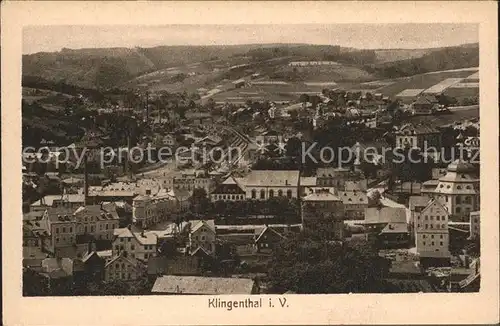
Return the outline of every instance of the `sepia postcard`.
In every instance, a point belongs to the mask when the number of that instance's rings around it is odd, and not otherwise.
[[[2,2],[2,229],[4,325],[113,325],[354,324],[499,323],[498,109],[498,44],[496,2],[66,2]]]

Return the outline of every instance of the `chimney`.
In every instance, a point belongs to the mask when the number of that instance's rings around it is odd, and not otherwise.
[[[89,193],[88,174],[88,162],[87,153],[84,153],[84,158],[83,156],[84,162],[84,206],[87,206],[89,203],[89,199],[88,197]]]

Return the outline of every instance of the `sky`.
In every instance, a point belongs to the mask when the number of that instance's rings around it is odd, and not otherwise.
[[[408,49],[442,47],[478,42],[478,25],[474,24],[333,24],[329,25],[311,24],[299,24],[295,25],[279,24],[275,25],[199,25],[127,26],[108,25],[94,26],[85,25],[77,26],[35,26],[25,27],[23,34],[23,53],[28,54],[45,51],[52,52],[67,48],[75,49],[84,48],[125,47],[150,47],[164,45],[221,45],[275,43],[301,43],[344,46],[365,49],[385,49],[404,48]]]

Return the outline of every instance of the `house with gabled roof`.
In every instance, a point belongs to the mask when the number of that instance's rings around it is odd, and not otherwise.
[[[204,251],[210,255],[215,255],[216,232],[214,220],[194,220],[189,222],[191,223],[189,234],[189,249],[191,253],[195,252],[200,246]]]
[[[433,199],[422,209],[415,222],[415,235],[417,252],[422,260],[426,260],[438,265],[444,264],[449,265],[450,254],[449,251],[449,236],[448,223],[450,215],[447,208],[437,199]]]
[[[137,232],[130,227],[119,229],[114,229],[115,238],[112,246],[113,256],[117,256],[123,253],[128,257],[146,262],[151,257],[155,257],[157,254],[158,235],[154,232],[147,232],[143,231]]]
[[[211,201],[241,201],[246,199],[246,193],[244,189],[244,185],[238,182],[237,179],[232,176],[230,176],[214,189],[214,191],[210,195]]]
[[[273,228],[268,226],[263,227],[265,228],[259,228],[255,229],[254,240],[254,247],[257,253],[270,253],[276,246],[281,240],[285,238],[284,236]]]
[[[131,280],[135,280],[139,278],[144,274],[145,270],[145,265],[141,262],[139,260],[128,257],[123,253],[119,255],[106,262],[104,269],[104,280],[107,282],[118,280],[126,281]]]
[[[365,226],[367,239],[375,239],[381,247],[387,248],[402,247],[406,247],[409,245],[410,237],[409,229],[407,221],[406,208],[404,207],[370,207],[365,209],[365,220],[359,223]]]

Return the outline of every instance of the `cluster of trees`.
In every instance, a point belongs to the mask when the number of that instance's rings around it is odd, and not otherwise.
[[[433,51],[421,57],[393,62],[385,63],[378,65],[365,65],[365,70],[377,74],[381,77],[388,78],[392,78],[416,75],[433,71],[447,70],[479,66],[479,44],[472,46],[466,46],[450,47]]]
[[[271,293],[283,293],[287,291],[293,291],[300,294],[345,293],[352,293],[382,292],[383,276],[388,265],[377,253],[372,244],[363,240],[355,240],[343,243],[329,241],[321,237],[322,232],[317,233],[310,233],[288,234],[274,251],[272,256],[268,276]]]

